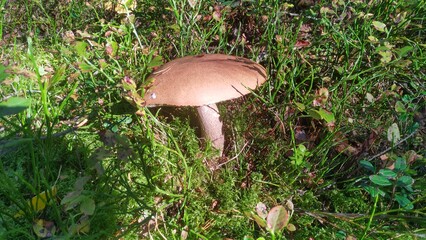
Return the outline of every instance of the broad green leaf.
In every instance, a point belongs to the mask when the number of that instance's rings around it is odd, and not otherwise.
[[[75,183],[74,184],[74,190],[77,191],[82,191],[84,186],[90,179],[90,177],[88,176],[85,176],[77,178]]]
[[[9,74],[5,72],[6,68],[4,65],[0,64],[0,83],[4,81],[9,75]]]
[[[376,197],[377,195],[384,196],[387,194],[384,192],[376,186],[365,185],[364,187],[363,185],[363,189],[369,193],[372,197]]]
[[[163,60],[161,56],[157,56],[153,58],[148,64],[148,68],[151,69],[159,66],[163,64]]]
[[[397,185],[400,186],[405,186],[403,187],[411,185],[414,183],[414,179],[412,177],[408,176],[404,176],[400,177],[397,181]]]
[[[389,169],[380,169],[379,174],[387,178],[394,178],[398,175],[395,172]]]
[[[93,214],[95,210],[95,206],[96,208],[95,202],[92,198],[86,197],[82,200],[80,207],[80,211],[84,213],[86,215],[93,215]]]
[[[309,115],[315,119],[320,120],[320,119],[324,120],[328,123],[331,123],[335,121],[335,119],[334,114],[328,111],[323,109],[318,109],[320,110],[309,110]]]
[[[315,119],[317,120],[321,120],[321,115],[316,111],[318,110],[312,110],[312,109],[308,111],[309,116],[310,116]]]
[[[405,113],[406,111],[404,104],[400,101],[397,101],[395,105],[395,111],[399,113]]]
[[[80,63],[79,66],[80,70],[85,73],[94,71],[95,69],[94,67],[86,63]]]
[[[81,191],[73,191],[68,193],[67,193],[61,201],[61,205],[64,205],[65,210],[67,211],[76,207],[87,198],[87,197],[81,194],[83,192]]]
[[[12,97],[6,100],[7,101],[0,102],[0,117],[17,114],[23,111],[29,107],[31,103],[31,100],[29,99],[24,98],[20,97]]]
[[[318,112],[320,114],[321,118],[325,120],[328,124],[329,123],[335,122],[335,118],[333,113],[325,110],[323,109],[319,109]]]
[[[364,160],[362,160],[359,162],[362,167],[372,172],[375,172],[375,168],[371,163],[371,162]]]
[[[303,103],[295,102],[294,103],[297,107],[299,111],[304,111],[306,107],[305,106]]]
[[[411,185],[406,185],[405,187],[404,185],[404,190],[405,188],[408,192],[413,193],[414,191],[414,190]]]
[[[395,199],[399,204],[402,208],[409,210],[414,208],[414,207],[411,201],[406,197],[402,195],[398,194],[396,194],[395,197]]]
[[[407,167],[406,160],[404,158],[400,157],[398,157],[395,162],[394,166],[394,170],[397,171],[404,171]]]
[[[382,186],[388,186],[392,185],[392,182],[390,180],[383,176],[377,175],[371,175],[369,178],[371,181],[372,182],[377,185]]]
[[[383,23],[378,21],[373,21],[372,24],[375,29],[381,32],[385,32],[386,28],[386,24]]]
[[[395,123],[394,123],[388,128],[387,133],[387,137],[388,141],[393,142],[391,143],[396,144],[401,138],[399,128],[397,124]]]
[[[413,48],[412,46],[406,46],[400,49],[399,50],[397,53],[399,57],[399,58],[403,58],[404,57],[410,52],[414,49]]]
[[[86,49],[88,45],[86,42],[78,41],[74,47],[76,51],[78,56],[82,57],[86,57],[87,55],[87,49]]]
[[[287,225],[289,220],[289,216],[287,210],[282,206],[277,206],[273,208],[272,208],[268,214],[267,219],[267,225],[269,230],[274,233],[279,231],[283,229]]]

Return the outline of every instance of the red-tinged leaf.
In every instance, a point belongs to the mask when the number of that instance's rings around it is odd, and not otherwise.
[[[54,222],[41,219],[36,219],[33,224],[33,230],[36,235],[40,238],[42,239],[46,238],[50,238],[54,236],[56,232],[56,227],[54,223]]]
[[[281,230],[287,225],[289,220],[289,216],[287,210],[282,206],[277,206],[273,208],[272,208],[269,213],[267,217],[267,228],[273,232],[277,232]]]
[[[297,41],[294,46],[294,47],[301,48],[310,46],[310,42],[305,40],[297,40]]]
[[[256,208],[255,209],[258,215],[259,216],[264,219],[266,218],[268,214],[266,205],[264,203],[260,202],[256,205]]]

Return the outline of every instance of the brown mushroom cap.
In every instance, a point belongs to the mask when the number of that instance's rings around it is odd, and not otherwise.
[[[150,84],[147,88],[144,97],[146,106],[198,106],[207,105],[240,97],[248,93],[266,81],[266,70],[260,65],[248,59],[240,57],[218,54],[203,54],[205,55],[189,56],[173,60],[163,65],[148,77]]]

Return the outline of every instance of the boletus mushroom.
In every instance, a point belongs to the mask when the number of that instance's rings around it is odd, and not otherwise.
[[[160,106],[191,106],[196,107],[198,115],[201,134],[206,140],[210,140],[215,148],[219,150],[221,155],[224,148],[224,136],[222,127],[222,123],[216,103],[240,97],[247,94],[265,82],[267,77],[265,68],[257,63],[246,58],[221,54],[204,54],[195,56],[188,56],[171,61],[163,65],[153,72],[148,78],[149,83],[144,94],[144,100],[147,107]]]

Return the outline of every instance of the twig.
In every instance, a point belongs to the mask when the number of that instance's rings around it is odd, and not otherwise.
[[[248,144],[248,143],[247,141],[241,149],[239,153],[230,159],[225,162],[222,163],[217,165],[216,168],[217,169],[218,169],[224,165],[238,158],[238,157],[246,147]]]
[[[414,131],[406,137],[402,139],[396,143],[391,147],[390,147],[379,153],[369,158],[367,161],[371,161],[376,158],[390,151],[394,148],[406,141],[417,133],[417,129]]]
[[[72,132],[76,131],[77,130],[81,127],[85,125],[88,121],[89,120],[85,119],[84,120],[77,124],[71,128],[68,129],[61,132],[56,133],[51,136],[53,137],[60,137]],[[48,136],[43,136],[39,138],[43,140],[46,139],[47,137]]]

